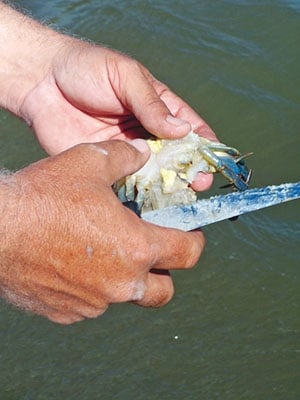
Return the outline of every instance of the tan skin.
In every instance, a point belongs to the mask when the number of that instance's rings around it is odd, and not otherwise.
[[[144,306],[159,306],[164,304],[173,296],[173,283],[166,270],[192,267],[199,257],[204,245],[203,233],[195,232],[188,234],[174,230],[160,228],[142,221],[129,210],[121,205],[111,189],[111,184],[117,179],[141,166],[147,157],[147,153],[138,152],[134,147],[120,141],[97,144],[79,145],[59,155],[42,160],[24,169],[14,176],[15,196],[14,205],[7,208],[10,214],[5,213],[3,223],[8,227],[6,239],[2,245],[2,260],[13,260],[13,264],[5,264],[0,275],[4,294],[9,300],[59,323],[71,323],[86,317],[95,317],[103,313],[110,303],[133,301]],[[13,228],[16,224],[23,229],[15,232]],[[154,269],[163,270],[166,274],[157,274]],[[115,157],[121,162],[116,164]],[[103,148],[108,154],[102,153]]]
[[[204,136],[215,140],[215,135],[205,122],[184,102],[163,84],[154,78],[146,68],[126,55],[59,34],[16,12],[0,2],[0,53],[6,56],[0,60],[0,105],[24,119],[33,129],[41,145],[51,156],[0,180],[0,294],[12,303],[57,322],[66,324],[102,314],[110,304],[131,301],[143,306],[161,306],[171,299],[174,289],[168,270],[190,268],[196,263],[204,247],[204,235],[200,232],[184,232],[162,228],[143,222],[121,204],[111,189],[114,181],[139,169],[149,157],[149,150],[144,141],[133,138],[145,137],[147,131],[159,137],[172,138],[184,136],[191,128]],[[196,190],[206,190],[211,184],[212,176],[201,174],[193,184]]]

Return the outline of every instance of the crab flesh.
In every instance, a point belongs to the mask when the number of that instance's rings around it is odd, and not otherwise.
[[[236,190],[242,191],[247,189],[251,174],[245,165],[244,158],[238,150],[218,142],[213,142],[194,133],[190,132],[186,137],[177,140],[157,139],[147,141],[151,151],[150,158],[142,168],[135,173],[117,182],[114,188],[120,199],[123,203],[130,202],[135,202],[140,212],[161,208],[172,205],[191,204],[197,197],[195,192],[190,186],[199,172],[209,173],[220,172]]]

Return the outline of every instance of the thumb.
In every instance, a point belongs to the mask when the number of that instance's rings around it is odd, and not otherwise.
[[[110,186],[116,181],[139,170],[143,166],[150,156],[150,150],[145,140],[140,139],[136,139],[129,142],[118,140],[114,140],[91,144],[84,145],[84,150],[88,150],[85,157],[82,155],[81,160],[84,164],[83,168],[87,168],[92,175],[101,178],[106,184]]]
[[[118,140],[113,140],[105,142],[82,144],[77,145],[56,155],[38,161],[18,171],[18,175],[30,174],[37,178],[42,183],[51,177],[56,181],[64,177],[69,184],[73,180],[79,181],[82,179],[94,180],[98,182],[100,180],[109,187],[118,180],[135,172],[142,167],[150,156],[150,150],[146,142],[141,139],[136,139],[129,142]]]

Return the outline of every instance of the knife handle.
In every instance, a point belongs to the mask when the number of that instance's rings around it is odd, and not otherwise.
[[[126,207],[132,211],[140,218],[141,218],[141,211],[139,209],[137,202],[133,201],[128,201],[121,203]]]

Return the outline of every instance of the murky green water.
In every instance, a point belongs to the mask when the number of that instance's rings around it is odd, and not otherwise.
[[[101,318],[66,327],[55,325],[38,317],[29,316],[1,302],[0,315],[0,377],[1,399],[95,399],[146,400],[167,399],[283,399],[300,399],[300,202],[294,203],[240,218],[236,223],[225,222],[206,228],[207,248],[199,264],[193,271],[173,273],[177,294],[169,305],[159,310],[147,310],[128,305],[114,306]],[[155,75],[167,83],[190,103],[213,127],[222,141],[255,154],[249,162],[255,171],[253,186],[299,180],[300,140],[300,0],[264,0],[198,0],[116,1],[60,0],[50,1],[26,0],[18,3],[31,10],[32,14],[72,33],[98,41],[127,52],[147,65]],[[44,156],[27,128],[13,117],[1,111],[0,152],[1,166],[16,169]]]

